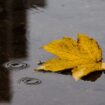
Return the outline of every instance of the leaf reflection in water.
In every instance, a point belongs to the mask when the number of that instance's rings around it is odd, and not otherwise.
[[[94,72],[93,72],[89,74],[88,75],[83,77],[82,80],[87,81],[95,82],[97,79],[101,77],[102,73],[105,73],[105,71],[96,71]],[[67,70],[56,72],[56,73],[64,75],[72,75],[71,70],[72,69],[67,69]],[[40,72],[46,73],[50,72],[48,73],[53,73],[49,71],[40,70]],[[37,64],[40,65],[44,63],[41,61]],[[38,70],[38,72],[39,72],[39,71]]]

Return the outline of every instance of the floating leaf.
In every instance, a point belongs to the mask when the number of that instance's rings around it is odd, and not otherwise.
[[[75,80],[78,80],[83,77],[91,73],[92,72],[96,71],[105,70],[105,63],[102,63],[102,51],[98,44],[98,42],[92,38],[91,38],[88,36],[80,33],[79,32],[77,41],[72,39],[73,38],[65,37],[64,38],[57,40],[55,40],[42,47],[44,49],[48,52],[53,54],[57,57],[52,59],[51,59],[47,61],[37,68],[37,70],[42,70],[55,72],[67,70],[67,69],[71,70],[73,76]]]

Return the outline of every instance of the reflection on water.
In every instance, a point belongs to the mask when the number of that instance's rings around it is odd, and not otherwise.
[[[83,80],[90,81],[94,82],[95,81],[100,77],[101,77],[101,76],[103,72],[104,71],[96,71],[92,73],[91,73],[88,75],[82,78]]]
[[[10,96],[12,96],[10,78],[10,71],[6,69],[8,69],[3,66],[4,63],[9,61],[12,57],[13,59],[20,58],[26,58],[27,56],[27,44],[26,31],[27,26],[26,13],[26,9],[27,7],[31,7],[33,5],[38,5],[42,7],[46,6],[45,5],[45,0],[0,0],[0,103],[3,102],[10,102],[12,97]],[[12,65],[12,69],[14,67],[20,66],[15,63],[15,64]]]
[[[9,71],[1,65],[3,64],[3,63],[7,61],[8,61],[8,53],[9,53],[8,49],[8,45],[7,40],[8,42],[8,36],[6,31],[7,29],[6,24],[5,20],[6,22],[6,12],[4,6],[5,6],[3,2],[5,1],[1,1],[0,2],[2,2],[0,8],[1,6],[0,17],[1,17],[0,20],[0,102],[5,101],[9,102],[11,100],[11,96],[10,83],[10,76],[9,78],[10,74]]]
[[[102,74],[104,71],[97,71],[93,72],[82,78],[82,80],[86,81],[90,81],[93,82],[97,80]],[[57,72],[56,73],[64,75],[72,75],[71,70],[72,69],[68,69],[63,71]],[[41,70],[37,72],[41,72],[46,73],[51,71],[47,71],[47,72],[43,70]],[[38,64],[38,65],[42,65],[44,63],[40,61]]]
[[[92,73],[91,73],[81,79],[85,81],[89,81],[93,82],[97,80],[102,74],[102,71],[96,71]],[[70,75],[71,74],[72,76],[72,73],[68,72],[68,70],[64,71],[59,73],[66,75]]]
[[[28,7],[33,7],[34,5],[40,7],[45,7],[46,5],[46,0],[27,0]]]
[[[27,56],[26,49],[27,51],[27,47],[26,42],[27,44],[26,37],[26,12],[25,8],[24,8],[20,10],[20,9],[21,8],[17,9],[18,8],[14,9],[16,7],[14,7],[15,5],[12,6],[13,9],[11,9],[11,7],[7,6],[5,6],[10,8],[5,8],[8,10],[6,10],[7,14],[5,21],[6,21],[5,23],[7,27],[6,26],[7,30],[8,45],[7,47],[9,52],[8,55],[10,58],[18,58],[25,57]]]
[[[10,74],[9,71],[5,68],[1,66],[0,67],[0,102],[5,102],[3,101],[8,102],[10,102],[12,94],[11,92],[10,85],[10,76],[9,78]]]

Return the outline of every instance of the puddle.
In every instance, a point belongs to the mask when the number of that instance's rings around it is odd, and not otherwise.
[[[44,72],[40,73],[33,70],[36,66],[41,65],[43,62],[36,63],[40,60],[45,61],[53,57],[39,48],[41,46],[54,39],[58,39],[66,35],[75,38],[77,33],[80,32],[86,33],[95,38],[99,43],[103,50],[105,49],[105,35],[104,37],[105,31],[105,21],[104,23],[105,17],[104,13],[105,11],[105,6],[103,2],[98,0],[94,1],[82,0],[27,0],[0,0],[0,104],[3,105],[2,102],[7,103],[11,105],[30,105],[30,103],[33,105],[48,105],[101,105],[101,103],[105,103],[104,99],[105,95],[104,89],[105,87],[104,80],[105,82],[105,76],[103,72],[98,72],[92,73],[81,80],[77,82],[75,82],[71,75],[66,70],[65,72],[53,73]],[[19,72],[10,72],[13,70],[19,70]],[[105,54],[103,54],[103,59],[105,56]],[[19,59],[26,59],[24,60],[17,60]],[[40,86],[33,86],[38,84]],[[23,70],[27,68],[29,70]],[[32,86],[27,86],[31,84]],[[25,86],[21,84],[27,85]],[[104,87],[101,89],[100,87]]]

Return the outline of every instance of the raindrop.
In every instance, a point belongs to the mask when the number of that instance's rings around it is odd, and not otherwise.
[[[25,77],[21,78],[19,81],[18,79],[18,83],[21,83],[22,82],[27,85],[38,85],[42,83],[41,80],[40,80],[36,78],[28,77]]]
[[[28,64],[20,62],[21,61],[10,61],[12,62],[8,62],[4,64],[5,67],[10,70],[14,70],[15,69],[16,70],[17,69],[21,70],[19,69],[24,69],[28,67]]]

